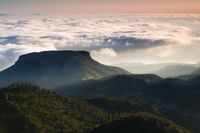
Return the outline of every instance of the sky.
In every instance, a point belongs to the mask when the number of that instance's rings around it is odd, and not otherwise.
[[[16,11],[23,12],[49,12],[53,13],[58,12],[58,13],[71,12],[104,12],[115,13],[124,12],[145,13],[195,13],[199,13],[200,11],[200,1],[198,0],[33,0],[0,0],[0,7],[1,11],[18,12]]]
[[[124,63],[141,63],[145,64],[173,62],[182,63],[195,63],[200,62],[200,0],[55,0],[0,0],[0,71],[14,64],[19,56],[27,53],[51,50],[85,50],[89,51],[94,59],[104,64],[110,65]]]

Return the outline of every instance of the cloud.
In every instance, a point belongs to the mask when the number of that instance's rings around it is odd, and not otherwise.
[[[13,65],[13,63],[17,60],[20,55],[32,52],[36,52],[50,50],[57,50],[52,46],[48,45],[48,47],[44,46],[39,46],[35,47],[34,45],[23,45],[11,44],[8,44],[4,45],[0,45],[0,69],[2,69],[9,66]]]
[[[95,50],[91,51],[91,56],[96,60],[101,61],[99,62],[104,62],[104,63],[108,62],[113,59],[116,59],[117,57],[117,53],[111,48],[101,48],[103,49]],[[105,58],[102,58],[103,57]]]
[[[7,67],[15,62],[19,56],[26,53],[47,50],[65,50],[69,49],[76,50],[87,50],[91,52],[93,57],[94,58],[104,63],[109,64],[124,62],[151,62],[174,61],[181,61],[186,62],[197,61],[200,59],[200,55],[197,50],[199,48],[200,40],[199,32],[200,34],[200,22],[199,24],[200,16],[196,15],[158,15],[104,15],[66,16],[41,16],[43,15],[35,16],[18,16],[13,18],[13,16],[0,16],[0,31],[4,31],[0,33],[0,70]]]
[[[156,47],[169,44],[171,40],[163,39],[154,40],[154,38],[150,39],[131,37],[121,36],[117,37],[112,37],[104,39],[103,44],[107,46],[105,47],[111,47],[117,51],[121,51],[128,50],[132,49],[133,50],[149,48]]]
[[[12,43],[13,44],[17,44],[18,42],[18,36],[9,36],[5,37],[0,37],[0,44],[4,45],[7,44]]]
[[[92,56],[93,55],[100,56],[112,57],[116,57],[117,55],[117,54],[113,49],[109,48],[103,48],[103,49],[91,51]]]

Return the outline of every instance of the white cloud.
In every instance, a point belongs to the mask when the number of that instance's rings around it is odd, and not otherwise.
[[[78,50],[86,50],[91,51],[93,57],[100,61],[108,64],[132,61],[145,62],[178,61],[182,60],[185,61],[196,61],[200,59],[200,55],[197,49],[200,43],[200,23],[198,23],[200,19],[200,15],[165,15],[105,15],[67,16],[25,16],[27,17],[21,16],[16,17],[10,16],[1,16],[0,23],[0,49],[0,63],[5,65],[0,65],[0,69],[4,68],[14,63],[21,54],[38,51],[49,50],[71,49]],[[191,56],[195,54],[195,57]]]
[[[0,45],[0,64],[3,64],[1,65],[0,65],[0,69],[3,68],[7,67],[11,65],[17,60],[20,55],[32,52],[36,52],[50,50],[57,50],[54,47],[54,45],[50,46],[52,45],[36,45],[38,46],[30,45],[23,45],[11,44],[8,44],[4,45]]]
[[[92,54],[95,55],[101,55],[111,57],[116,57],[117,55],[117,54],[113,49],[109,48],[103,48],[103,49],[91,51]]]
[[[91,51],[91,55],[94,59],[99,61],[103,63],[109,64],[110,60],[116,59],[117,57],[117,53],[111,48],[101,48],[103,49],[95,50]]]

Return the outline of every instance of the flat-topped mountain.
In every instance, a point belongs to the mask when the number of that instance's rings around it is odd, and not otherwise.
[[[100,63],[92,59],[89,52],[85,51],[43,51],[45,52],[32,53],[20,56],[14,65],[4,71],[0,72],[0,87],[5,86],[12,83],[20,82],[27,83],[31,83],[42,87],[51,88],[55,88],[59,87],[64,86],[78,82],[82,80],[91,79],[96,79],[107,76],[122,74],[127,74],[128,72],[122,69],[115,67],[107,66]]]

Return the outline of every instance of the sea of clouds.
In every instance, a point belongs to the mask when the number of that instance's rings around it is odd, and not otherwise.
[[[114,64],[126,62],[158,63],[163,62],[179,62],[194,63],[200,61],[200,15],[196,14],[138,14],[130,15],[132,14],[98,15],[62,15],[58,16],[42,15],[16,15],[2,14],[0,17],[0,70],[4,69],[14,63],[20,55],[32,52],[51,50],[86,50],[90,51],[93,58],[105,64]]]

